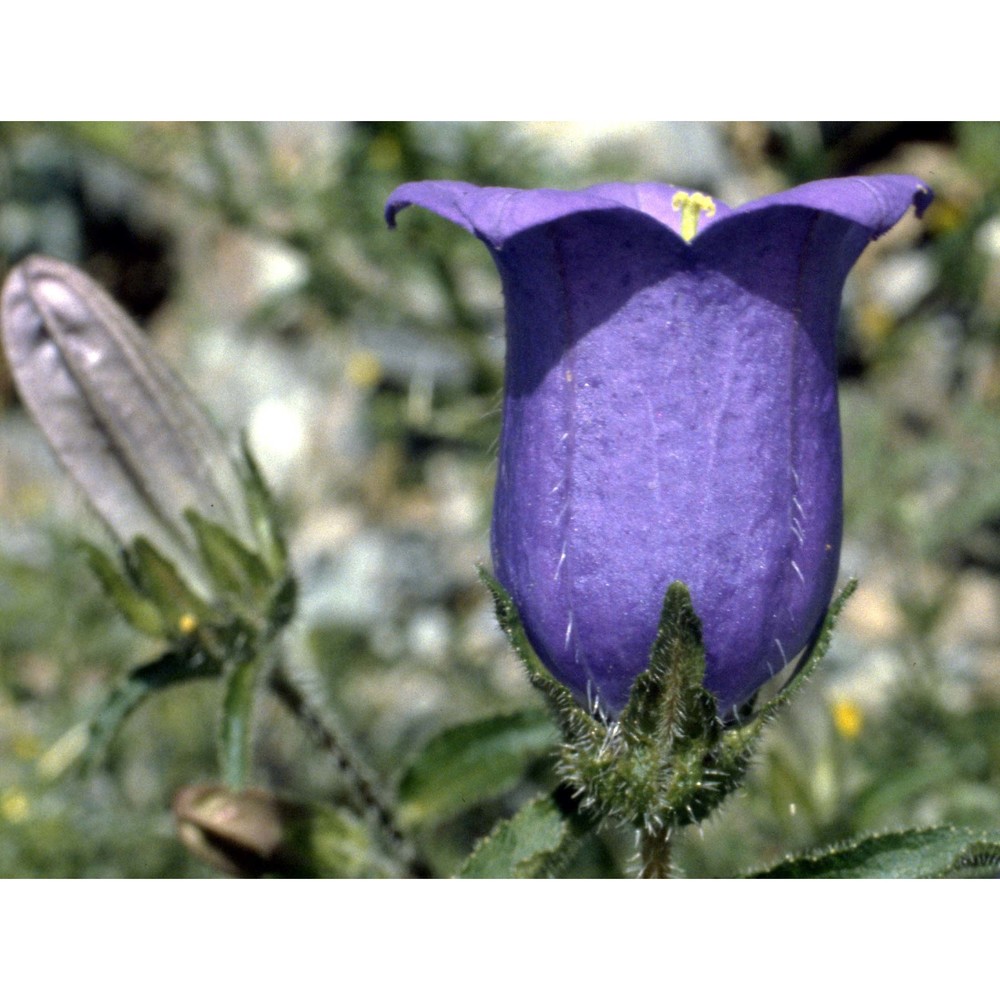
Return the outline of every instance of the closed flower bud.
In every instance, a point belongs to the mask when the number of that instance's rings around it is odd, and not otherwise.
[[[240,484],[222,438],[128,316],[98,285],[76,268],[56,260],[32,256],[11,271],[4,286],[2,301],[3,341],[20,396],[58,455],[116,537],[125,545],[141,535],[168,550],[188,533],[183,511],[194,508],[249,541],[249,526],[242,508]]]
[[[244,877],[275,875],[290,877],[389,877],[399,874],[380,853],[372,834],[363,821],[342,809],[294,801],[257,788],[236,791],[221,786],[186,786],[176,793],[173,804],[180,840],[195,857],[230,875]]]
[[[513,598],[531,643],[551,672],[587,703],[613,716],[622,709],[635,678],[646,669],[665,592],[673,580],[686,584],[704,631],[706,683],[723,713],[733,712],[807,645],[824,617],[837,576],[842,524],[841,445],[837,402],[835,334],[842,288],[849,270],[868,242],[894,225],[912,204],[922,211],[931,193],[912,176],[881,176],[816,182],[735,208],[661,184],[606,184],[581,191],[482,189],[461,182],[433,181],[402,185],[387,204],[388,221],[409,204],[423,206],[471,231],[488,246],[500,272],[506,305],[507,353],[502,428],[492,530],[495,574]]]
[[[290,615],[291,592],[285,581],[284,552],[267,491],[248,454],[241,465],[188,390],[173,373],[122,309],[85,274],[65,262],[34,256],[15,267],[7,277],[0,300],[3,345],[20,397],[54,450],[124,550],[130,582],[120,577],[110,561],[91,548],[91,559],[106,587],[134,626],[151,633],[184,636],[198,628],[206,613],[205,599],[219,598],[246,621],[266,620],[280,626]]]

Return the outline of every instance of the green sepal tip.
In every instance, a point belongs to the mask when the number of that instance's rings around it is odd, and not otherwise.
[[[188,509],[184,515],[195,537],[202,565],[209,575],[218,592],[231,598],[244,610],[252,615],[255,610],[266,608],[274,580],[268,568],[260,556],[253,552],[222,526],[206,518],[194,509]]]
[[[116,563],[104,550],[89,542],[80,539],[77,544],[107,596],[130,625],[141,633],[157,638],[165,638],[170,629],[161,610],[156,603],[138,591],[134,580],[129,580]]]
[[[288,555],[281,514],[277,503],[253,455],[245,432],[241,437],[241,465],[239,469],[247,508],[261,555],[273,577],[280,578],[287,574]]]
[[[564,739],[570,742],[601,739],[602,724],[580,705],[570,690],[554,678],[543,664],[530,644],[513,600],[500,583],[484,567],[478,566],[480,578],[493,597],[497,621],[527,672],[530,683],[542,694],[552,711]]]
[[[144,537],[138,537],[125,552],[125,562],[127,570],[139,591],[144,594],[159,608],[164,620],[168,636],[179,638],[189,635],[202,623],[211,617],[209,606],[185,581],[172,562]]]

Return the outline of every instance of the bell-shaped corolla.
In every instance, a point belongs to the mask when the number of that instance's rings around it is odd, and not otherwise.
[[[463,182],[433,181],[404,184],[388,200],[388,221],[409,204],[429,209],[474,233],[487,245],[501,274],[506,310],[507,352],[501,435],[492,528],[492,552],[496,576],[514,599],[529,638],[548,669],[583,701],[612,717],[622,709],[634,680],[646,667],[666,589],[675,580],[687,585],[702,625],[706,654],[705,682],[723,714],[732,713],[807,646],[821,624],[836,582],[842,529],[842,466],[837,394],[836,329],[844,279],[867,244],[894,225],[913,204],[920,213],[932,196],[918,178],[876,175],[815,182],[732,209],[705,196],[658,184],[605,184],[579,191],[479,188]]]

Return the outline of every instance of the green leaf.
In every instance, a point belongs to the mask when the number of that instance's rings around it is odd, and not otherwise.
[[[547,798],[540,798],[529,803],[510,819],[501,822],[490,835],[479,843],[458,874],[459,878],[534,878],[552,876],[568,858],[569,825],[553,802]]]
[[[266,636],[272,637],[278,634],[293,618],[296,610],[298,587],[296,577],[288,576],[281,583],[273,594],[267,612],[267,625]]]
[[[1000,834],[993,836],[947,827],[912,830],[877,835],[798,858],[789,858],[772,869],[755,874],[755,878],[891,878],[1000,877]]]
[[[496,797],[514,787],[529,763],[555,749],[558,733],[545,713],[537,711],[522,712],[480,720],[450,728],[431,739],[405,772],[400,785],[398,818],[405,826],[443,819],[467,809],[477,802]]]
[[[314,803],[304,808],[297,816],[290,815],[286,823],[286,842],[279,856],[290,874],[301,876],[315,871],[316,876],[326,878],[362,878],[399,876],[399,872],[381,853],[369,824],[344,808],[335,808]]]
[[[221,665],[194,646],[190,645],[168,652],[151,662],[133,669],[122,683],[115,688],[90,724],[89,742],[81,762],[85,768],[91,766],[100,758],[127,718],[150,695],[157,691],[179,684],[195,680],[217,677],[221,674]]]

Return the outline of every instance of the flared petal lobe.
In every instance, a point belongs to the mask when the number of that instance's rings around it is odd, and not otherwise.
[[[428,209],[466,229],[481,239],[492,249],[501,249],[508,240],[529,229],[552,222],[569,215],[591,211],[612,211],[624,209],[656,220],[680,236],[681,212],[673,203],[673,197],[680,189],[668,185],[648,183],[643,184],[607,183],[579,191],[567,191],[544,189],[532,190],[480,187],[463,182],[426,181],[404,184],[395,191],[387,203],[386,218],[391,227],[399,211],[412,204]],[[732,210],[717,202],[717,220],[725,217]]]
[[[433,182],[406,186],[388,210],[413,202],[438,211],[457,191],[463,208],[450,201],[442,213],[480,235],[490,246],[503,280],[508,336],[505,394],[492,534],[494,570],[517,604],[530,639],[551,671],[581,697],[615,715],[648,659],[665,590],[676,579],[687,585],[703,625],[707,659],[706,682],[725,713],[734,710],[806,645],[825,613],[836,580],[841,532],[841,451],[836,389],[835,329],[844,278],[866,244],[927,194],[914,178],[888,177],[822,182],[715,215],[688,244],[665,212],[675,189],[634,191],[538,192],[530,203],[518,193]]]

